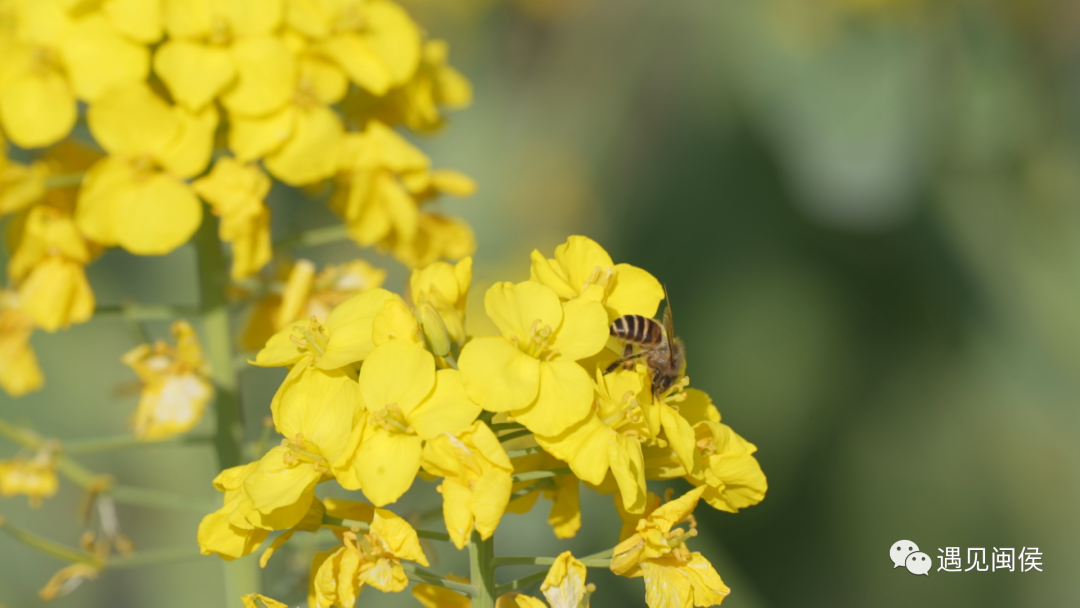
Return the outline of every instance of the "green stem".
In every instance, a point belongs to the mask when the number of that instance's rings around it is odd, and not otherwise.
[[[348,238],[347,227],[343,224],[335,224],[328,226],[297,233],[276,242],[273,247],[275,251],[300,247],[311,247],[338,242]]]
[[[496,597],[499,597],[506,593],[520,589],[536,582],[542,581],[547,575],[548,571],[540,571],[498,586],[495,591]],[[510,565],[548,565],[553,564],[556,558],[507,557],[494,559],[493,568]],[[610,559],[613,554],[613,548],[584,557],[579,560],[587,567],[610,567]]]
[[[213,436],[201,435],[182,435],[160,440],[142,440],[129,434],[123,435],[107,436],[63,441],[63,453],[75,455],[98,453],[145,447],[170,446],[179,446],[205,443],[213,440]]]
[[[199,310],[191,307],[160,305],[122,305],[118,306],[100,306],[94,309],[94,317],[121,317],[129,320],[144,321],[154,321],[171,320],[186,317],[193,317],[199,315]]]
[[[479,532],[473,531],[469,545],[470,567],[470,582],[476,589],[476,594],[472,596],[471,608],[494,608],[495,601],[498,596],[495,585],[494,550],[494,536],[482,541]]]
[[[512,475],[513,482],[519,482],[545,478],[562,476],[571,474],[573,472],[568,468],[567,467],[552,469],[545,469]]]
[[[511,495],[510,502],[525,497],[533,492],[542,490],[552,486],[554,481],[550,478],[544,478],[516,491]]]
[[[204,210],[204,220],[196,236],[203,335],[211,370],[211,377],[216,389],[215,401],[216,429],[214,444],[220,471],[242,464],[244,432],[237,377],[234,367],[234,357],[227,299],[228,270],[219,239],[216,218]],[[226,600],[225,605],[233,605],[241,595],[261,591],[261,584],[258,563],[254,556],[224,563]]]
[[[499,432],[509,430],[517,430],[525,428],[521,424],[517,423],[495,423],[489,425],[492,431]]]
[[[366,531],[370,530],[370,523],[358,520],[342,519],[324,515],[322,525],[326,526],[354,528],[360,531]],[[421,529],[414,529],[418,537],[445,542],[452,542],[450,536],[445,533]]]
[[[498,437],[500,442],[504,442],[524,436],[532,434],[528,429],[523,429],[518,431],[517,431],[506,434]]]
[[[57,189],[61,188],[79,186],[82,182],[85,175],[84,171],[76,173],[62,174],[49,176],[45,180],[45,187],[48,189]]]
[[[43,552],[73,563],[81,563],[100,568],[100,562],[91,554],[44,538],[7,523],[4,518],[0,517],[0,528],[16,540]]]
[[[508,458],[513,459],[522,457],[533,454],[539,453],[544,451],[540,446],[533,446],[527,448],[516,450],[507,451],[506,453]]]
[[[420,583],[446,588],[466,595],[472,597],[477,594],[477,588],[472,585],[449,580],[445,579],[412,564],[406,563],[401,563],[402,567],[410,580]]]

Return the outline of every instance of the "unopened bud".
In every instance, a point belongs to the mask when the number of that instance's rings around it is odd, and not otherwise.
[[[424,334],[425,341],[434,355],[442,357],[450,353],[451,341],[446,325],[437,310],[430,304],[425,302],[415,308],[415,314]]]

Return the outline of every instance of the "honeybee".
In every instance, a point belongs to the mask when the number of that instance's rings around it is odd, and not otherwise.
[[[639,315],[625,315],[614,320],[609,327],[609,333],[625,344],[622,356],[614,362],[605,370],[605,374],[612,372],[620,366],[630,367],[635,359],[644,358],[651,373],[651,385],[654,398],[658,398],[683,376],[686,365],[684,344],[674,333],[670,300],[665,286],[666,306],[662,326],[656,320]],[[633,352],[635,345],[639,347],[639,352]]]

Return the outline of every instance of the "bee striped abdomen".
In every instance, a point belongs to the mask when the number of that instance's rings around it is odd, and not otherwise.
[[[657,346],[663,342],[663,332],[660,324],[652,319],[637,315],[625,315],[614,320],[609,328],[610,334],[623,341],[645,347]]]

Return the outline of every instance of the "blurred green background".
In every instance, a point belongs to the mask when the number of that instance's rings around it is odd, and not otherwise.
[[[492,281],[526,279],[532,248],[549,253],[570,234],[592,235],[617,259],[646,268],[669,286],[694,385],[710,393],[729,425],[755,444],[770,486],[765,502],[735,515],[699,508],[702,535],[691,546],[707,555],[733,591],[724,606],[1060,606],[1080,604],[1080,591],[1069,573],[1080,569],[1080,407],[1080,15],[1080,3],[1064,0],[489,0],[414,0],[408,4],[432,35],[450,40],[452,61],[475,83],[475,105],[455,115],[446,133],[419,142],[439,166],[461,169],[480,181],[479,195],[444,206],[472,222],[479,240],[474,301]],[[71,331],[34,337],[47,377],[46,390],[15,401],[0,395],[3,415],[64,439],[121,433],[136,400],[119,356],[134,344],[122,321],[98,319]],[[224,584],[218,559],[204,558],[146,569],[107,572],[53,606],[222,606]],[[88,269],[99,302],[194,303],[194,253],[186,248],[164,258],[135,258],[114,250]],[[220,499],[208,483],[216,467],[210,448],[156,447],[84,457],[81,461],[128,484],[177,489],[212,506]],[[584,503],[585,526],[574,542],[558,543],[544,522],[546,502],[528,516],[506,516],[497,537],[498,553],[592,552],[610,546],[617,527],[608,497]],[[9,608],[38,605],[36,591],[61,564],[0,536],[0,602]],[[0,502],[0,515],[70,545],[78,539],[78,489],[64,483],[59,494],[34,511],[20,497]],[[939,548],[1039,547],[1044,572],[935,572]],[[139,547],[194,546],[199,514],[120,507],[121,525]],[[274,191],[276,237],[332,222],[327,211],[286,190]],[[271,563],[267,593],[296,605],[302,593],[293,572],[305,573],[310,542]],[[252,370],[243,376],[249,432],[256,436],[281,370]],[[644,605],[642,583],[591,570],[595,606]],[[928,578],[894,568],[886,552],[899,539],[914,541],[936,561]],[[355,247],[343,243],[300,252],[321,263],[355,257]],[[414,605],[412,598],[365,591],[362,605]],[[410,509],[436,504],[430,484],[418,484]],[[405,273],[389,259],[363,254],[391,268],[389,288],[401,289]],[[440,567],[464,572],[460,557],[442,551]],[[0,458],[17,450],[0,442]]]

